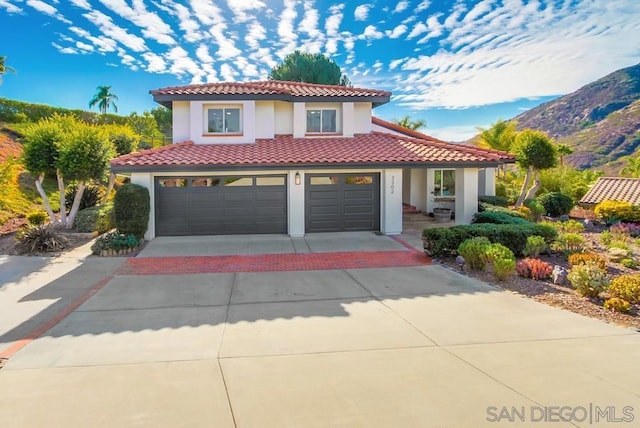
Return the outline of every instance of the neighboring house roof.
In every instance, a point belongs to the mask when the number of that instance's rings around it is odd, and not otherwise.
[[[389,122],[374,116],[372,116],[372,123],[392,131],[400,133],[413,138],[426,139],[436,141],[445,142],[420,132],[407,128],[391,122]]]
[[[259,100],[304,101],[370,101],[376,106],[389,102],[392,93],[386,91],[331,85],[314,84],[298,82],[280,81],[236,82],[213,83],[183,86],[168,87],[150,91],[155,101],[171,108],[171,101],[188,100]]]
[[[156,171],[197,169],[197,170],[258,167],[262,168],[342,166],[422,166],[443,167],[466,166],[471,167],[494,166],[515,161],[512,155],[502,152],[484,149],[473,146],[417,139],[384,133],[373,132],[369,134],[358,134],[353,137],[311,138],[294,138],[290,135],[280,135],[273,139],[257,139],[256,143],[244,144],[195,144],[191,142],[185,142],[121,156],[111,161],[113,171],[149,170]]]
[[[600,177],[579,202],[581,204],[594,205],[606,200],[612,200],[629,202],[635,205],[640,205],[640,178]]]

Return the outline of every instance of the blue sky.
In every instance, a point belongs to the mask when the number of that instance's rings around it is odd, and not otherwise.
[[[499,118],[508,119],[533,106],[571,91],[612,71],[640,62],[640,0],[483,0],[479,1],[405,0],[401,1],[219,0],[0,0],[0,53],[18,73],[6,75],[0,88],[0,97],[74,108],[88,108],[88,102],[98,85],[111,85],[118,98],[119,113],[139,112],[155,107],[148,90],[165,86],[222,81],[265,80],[270,68],[295,49],[326,54],[335,60],[356,86],[393,91],[392,102],[375,110],[376,115],[387,120],[407,114],[427,121],[426,133],[446,140],[463,140],[474,135],[476,126],[487,126]]]

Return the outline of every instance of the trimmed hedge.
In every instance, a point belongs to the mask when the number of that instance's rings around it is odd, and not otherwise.
[[[150,210],[150,197],[148,189],[142,186],[136,184],[128,183],[118,189],[114,198],[114,204],[115,222],[117,230],[122,234],[127,235],[131,234],[140,239],[143,237],[147,229]]]
[[[574,205],[574,202],[571,197],[559,192],[553,192],[542,195],[536,199],[543,205],[546,213],[553,217],[557,217],[569,214]]]
[[[503,207],[508,207],[509,204],[508,199],[500,196],[495,196],[483,195],[478,197],[478,201],[480,202]]]
[[[530,222],[522,218],[516,217],[506,213],[501,212],[484,211],[474,214],[472,222],[474,224],[482,224],[486,223],[499,224],[530,224]]]
[[[108,204],[88,208],[78,211],[75,221],[75,229],[79,232],[87,233],[94,232],[101,234],[115,228],[113,204],[109,202]]]
[[[432,257],[439,257],[452,255],[464,240],[482,236],[487,237],[491,243],[500,243],[508,248],[515,254],[522,254],[529,236],[542,236],[547,243],[552,243],[557,236],[557,231],[552,227],[532,223],[524,224],[492,224],[487,223],[483,224],[462,225],[446,228],[428,228],[423,230],[423,240],[425,252]]]
[[[484,211],[502,213],[513,217],[517,217],[525,219],[526,215],[521,212],[504,207],[481,202],[479,205],[479,212],[486,212]]]
[[[121,116],[113,114],[108,114],[104,115],[93,112],[81,110],[74,110],[51,106],[43,104],[36,104],[2,98],[0,98],[0,122],[15,123],[21,123],[27,121],[36,122],[41,119],[49,117],[56,113],[64,115],[71,114],[84,122],[95,124],[100,123],[109,123],[126,124],[128,119],[126,116]]]

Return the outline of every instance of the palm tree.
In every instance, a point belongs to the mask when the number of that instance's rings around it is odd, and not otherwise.
[[[619,173],[623,176],[635,178],[640,178],[640,156],[636,157],[627,157],[627,164]]]
[[[517,133],[516,129],[517,123],[516,121],[511,121],[499,120],[487,129],[481,127],[477,128],[480,133],[476,140],[476,144],[481,147],[489,148],[509,152],[511,149],[516,137]]]
[[[559,156],[559,163],[561,167],[564,166],[564,157],[569,155],[573,153],[574,151],[571,147],[565,144],[558,144],[557,147],[557,152]]]
[[[92,98],[89,103],[89,107],[93,108],[96,104],[102,115],[104,115],[111,106],[117,114],[117,107],[113,100],[118,100],[118,97],[114,94],[110,92],[112,86],[98,86],[96,94]]]
[[[0,56],[0,84],[2,81],[2,77],[4,74],[11,73],[15,73],[16,71],[13,67],[6,65],[5,60],[6,62],[6,56]]]
[[[413,130],[417,130],[426,126],[426,122],[422,119],[412,120],[409,115],[405,115],[400,119],[393,119],[392,122],[396,124],[405,128]]]

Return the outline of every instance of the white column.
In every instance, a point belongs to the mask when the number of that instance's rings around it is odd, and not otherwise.
[[[342,133],[344,137],[354,137],[354,125],[355,119],[354,106],[354,102],[343,102],[342,105]]]
[[[303,237],[305,234],[305,180],[304,171],[293,170],[289,172],[288,177],[288,232],[290,237]],[[296,172],[300,173],[300,184],[296,184]]]
[[[155,238],[155,192],[154,181],[153,177],[151,173],[131,173],[131,183],[139,185],[145,187],[149,190],[150,202],[150,210],[147,229],[145,233],[144,238],[148,240],[151,240]]]
[[[496,168],[491,168],[487,167],[484,171],[484,181],[483,179],[484,187],[484,193],[480,195],[495,196],[496,176]]]
[[[385,169],[381,174],[381,232],[387,235],[394,235],[402,233],[402,169]]]
[[[455,171],[455,224],[470,224],[473,216],[477,212],[478,198],[478,168],[457,168]]]
[[[306,117],[305,102],[294,102],[293,105],[293,138],[303,138],[306,133]]]
[[[426,193],[427,195],[426,182],[427,178],[426,169],[414,168],[410,170],[410,198],[409,203],[414,206],[419,210],[424,211],[426,210]]]

